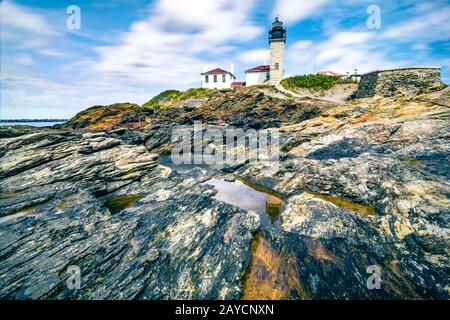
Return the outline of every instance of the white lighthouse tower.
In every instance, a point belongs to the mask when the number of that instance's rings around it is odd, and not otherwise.
[[[276,17],[274,22],[272,24],[272,28],[269,32],[270,56],[270,76],[269,85],[279,85],[284,76],[285,70],[285,62],[284,64],[285,56],[286,30],[283,26],[283,23]]]

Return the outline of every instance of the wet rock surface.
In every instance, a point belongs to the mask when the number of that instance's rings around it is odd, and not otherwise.
[[[282,214],[281,236],[270,242],[290,266],[294,262],[296,272],[291,280],[300,283],[302,290],[291,293],[290,298],[301,296],[316,299],[448,299],[450,279],[449,260],[450,236],[448,166],[449,159],[448,108],[434,105],[417,105],[415,101],[401,102],[379,102],[364,108],[368,111],[361,115],[361,106],[337,108],[325,117],[282,128],[282,132],[289,137],[283,148],[286,153],[272,171],[267,171],[268,164],[245,165],[236,173],[287,196],[287,205]],[[380,289],[368,289],[366,281],[370,275],[366,269],[371,266],[378,266],[382,280]],[[384,116],[391,111],[399,116]],[[347,117],[340,118],[344,111]],[[270,270],[270,264],[265,267]]]
[[[277,100],[259,91],[218,93],[180,115],[180,108],[155,112],[159,114],[138,129],[122,125],[123,116],[120,105],[94,121],[80,118],[71,121],[72,128],[36,129],[26,127],[0,128],[0,298],[7,299],[371,299],[449,299],[450,275],[449,161],[450,156],[448,90],[406,99],[365,99],[342,104]],[[240,163],[221,172],[221,167],[171,168],[163,161],[173,146],[171,131],[181,123],[187,126],[198,118],[212,125],[245,128],[279,128],[282,151],[278,162]],[[267,192],[267,215],[274,205],[282,214],[264,224],[259,213],[218,200],[216,187],[204,183],[220,175],[227,177],[226,183],[238,183],[243,178],[252,189]],[[81,272],[81,289],[68,289],[69,266],[78,266]],[[370,289],[367,284],[374,266],[380,270],[381,289]],[[126,105],[126,115],[134,124],[141,114],[135,105]],[[104,118],[115,119],[114,130],[98,131],[107,127]],[[282,196],[283,203],[270,198],[272,194]],[[88,127],[83,127],[82,121],[89,121]]]
[[[102,134],[76,134],[53,130],[38,130],[15,138],[2,139],[0,143],[5,153],[0,162],[2,195],[0,204],[0,297],[6,299],[234,299],[241,295],[241,278],[250,257],[249,246],[259,222],[258,215],[214,200],[212,187],[200,184],[190,177],[174,173],[168,168],[156,165],[156,155],[148,153],[144,146],[131,146]],[[80,267],[82,284],[79,290],[69,290],[65,283],[70,275],[67,271],[69,266]],[[122,205],[118,210],[109,210],[108,205],[114,200]]]

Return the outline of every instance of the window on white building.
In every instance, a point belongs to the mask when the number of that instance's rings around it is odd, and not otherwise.
[[[209,83],[209,77],[207,74],[205,77],[205,83]]]
[[[279,63],[275,63],[275,69],[278,70],[279,68]]]
[[[222,75],[222,82],[226,82],[226,75],[224,75],[226,74]]]
[[[214,75],[214,83],[217,83],[217,75]]]
[[[270,74],[268,71],[266,74],[266,80],[269,80],[270,78]]]

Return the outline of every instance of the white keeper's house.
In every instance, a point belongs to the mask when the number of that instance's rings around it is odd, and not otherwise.
[[[201,73],[202,88],[218,89],[222,89],[231,88],[232,83],[235,82],[236,77],[234,76],[232,72],[227,71],[221,68],[218,68]],[[231,66],[231,71],[233,68]]]
[[[269,83],[270,77],[270,65],[262,65],[249,69],[245,71],[246,79],[246,86],[260,85],[267,84]]]

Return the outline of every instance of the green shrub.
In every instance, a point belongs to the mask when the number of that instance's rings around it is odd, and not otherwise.
[[[152,108],[163,108],[170,107],[173,103],[188,99],[199,99],[208,96],[213,90],[205,88],[192,88],[183,92],[176,90],[167,90],[161,93],[154,97],[143,105],[143,107]]]
[[[156,107],[160,107],[163,105],[170,103],[182,94],[183,93],[177,90],[166,90],[154,97],[142,106],[152,108]]]
[[[191,88],[182,93],[182,94],[175,99],[178,101],[180,101],[188,99],[199,99],[207,96],[213,91],[212,89],[204,88]]]
[[[312,92],[327,90],[333,87],[334,85],[344,83],[356,83],[353,79],[341,78],[334,76],[325,75],[317,74],[308,74],[310,75],[295,76],[287,78],[282,80],[281,85],[286,89],[294,91],[298,88],[304,88],[308,89]]]

